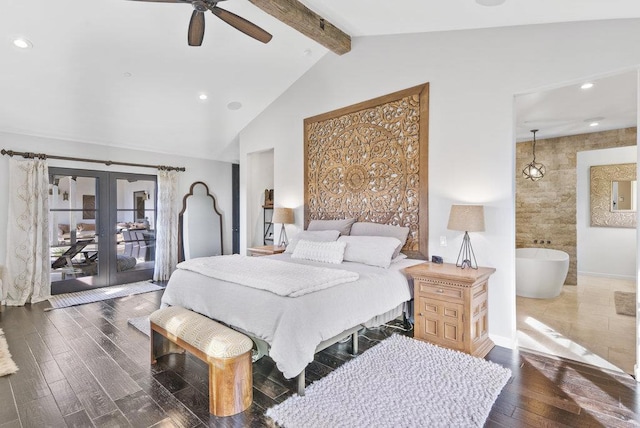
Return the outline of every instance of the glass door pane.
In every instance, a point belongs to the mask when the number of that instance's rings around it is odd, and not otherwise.
[[[116,224],[115,230],[116,254],[115,269],[118,283],[126,282],[150,278],[154,268],[155,254],[156,181],[154,176],[129,175],[125,177],[119,176],[115,181],[115,198],[116,202],[115,219]]]
[[[55,174],[50,177],[49,206],[51,273],[52,287],[57,288],[59,292],[65,292],[59,288],[67,288],[74,285],[79,289],[104,282],[98,279],[101,275],[98,263],[98,255],[100,251],[99,230],[101,220],[98,203],[98,177],[91,177],[75,175]]]

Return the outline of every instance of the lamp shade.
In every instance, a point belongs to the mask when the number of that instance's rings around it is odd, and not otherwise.
[[[272,223],[290,224],[294,224],[294,216],[293,209],[289,208],[274,208],[272,219]]]
[[[481,205],[453,205],[452,204],[447,229],[452,230],[471,232],[480,232],[485,230],[484,217],[484,207]]]

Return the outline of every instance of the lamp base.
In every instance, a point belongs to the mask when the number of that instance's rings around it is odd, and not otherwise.
[[[286,233],[285,225],[283,223],[281,226],[280,233],[278,241],[278,246],[281,247],[286,247],[288,244],[288,239]]]
[[[470,238],[466,230],[465,233],[460,251],[457,259],[456,266],[463,269],[467,267],[474,269],[478,269],[477,261],[470,242]]]

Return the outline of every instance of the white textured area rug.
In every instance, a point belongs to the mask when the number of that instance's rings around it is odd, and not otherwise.
[[[364,427],[482,427],[498,395],[511,376],[511,371],[497,364],[459,352],[442,348],[399,335],[393,335],[306,388],[306,396],[294,395],[283,402],[267,410],[266,415],[285,428]]]
[[[128,319],[128,323],[147,336],[150,336],[150,327],[149,316],[144,316]]]
[[[9,351],[7,342],[4,336],[4,332],[0,328],[0,377],[7,375],[12,374],[18,371],[18,368],[12,359],[11,355]]]
[[[51,296],[48,300],[52,307],[44,310],[55,309],[84,304],[143,293],[161,290],[164,288],[147,281],[138,282],[100,288],[72,293],[67,293]]]

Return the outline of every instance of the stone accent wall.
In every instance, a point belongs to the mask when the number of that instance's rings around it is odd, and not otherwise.
[[[566,251],[570,257],[569,271],[565,285],[577,285],[576,182],[576,160],[577,152],[637,145],[637,131],[635,127],[624,129],[546,139],[536,139],[536,160],[546,166],[546,173],[543,179],[533,182],[523,177],[522,170],[532,159],[532,141],[516,144],[516,248],[544,247]],[[540,240],[544,240],[544,244],[540,244]],[[533,240],[539,240],[536,245]]]

